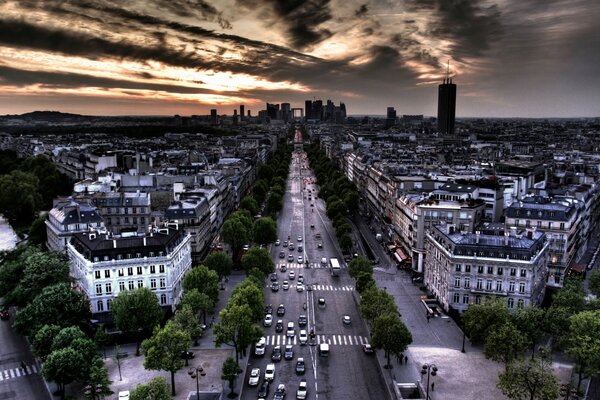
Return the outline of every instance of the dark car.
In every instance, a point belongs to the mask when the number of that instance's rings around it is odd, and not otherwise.
[[[277,311],[277,315],[280,316],[284,316],[285,314],[285,308],[283,304],[280,304],[278,307]]]
[[[285,360],[289,360],[293,359],[293,346],[291,345],[286,345],[284,354],[284,358]]]
[[[276,273],[272,273],[270,276],[270,279],[272,282],[276,282],[278,279],[278,277]]]
[[[279,284],[277,282],[273,282],[271,286],[271,290],[274,292],[278,292],[279,290]]]
[[[190,351],[183,351],[180,356],[181,356],[182,359],[191,359],[195,357],[194,353]]]
[[[274,395],[273,400],[282,400],[285,398],[286,392],[285,385],[283,384],[279,384],[276,390]]]
[[[282,320],[278,320],[275,328],[276,332],[282,332],[284,328]]]
[[[285,264],[281,264],[280,267],[280,272],[286,272],[287,270],[287,268]]]
[[[264,307],[266,308],[264,310],[265,314],[272,314],[273,312],[273,308],[271,304],[270,304]]]
[[[0,310],[0,319],[4,320],[8,320],[10,318],[10,314],[8,309],[4,309]]]
[[[282,355],[281,348],[282,347],[278,345],[273,348],[271,357],[272,361],[276,362],[281,361]]]
[[[300,315],[298,319],[298,326],[301,327],[305,327],[307,324],[307,319],[306,315]]]
[[[258,397],[265,398],[268,396],[269,390],[269,381],[264,381],[260,387],[258,391]]]
[[[305,363],[303,358],[298,358],[295,369],[297,374],[303,375],[305,372]]]

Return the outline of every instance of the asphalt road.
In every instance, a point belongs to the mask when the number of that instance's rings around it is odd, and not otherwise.
[[[28,399],[42,400],[51,398],[40,374],[41,367],[36,362],[24,338],[15,334],[11,327],[14,317],[11,313],[10,321],[6,320],[0,320],[0,400],[17,399],[15,400]],[[26,372],[21,367],[21,361],[26,365]]]
[[[271,362],[272,348],[279,344],[283,352],[286,344],[293,344],[294,359],[276,362],[275,378],[270,387],[268,398],[272,398],[278,384],[285,383],[287,391],[287,398],[295,398],[299,380],[305,378],[308,384],[308,399],[322,400],[353,399],[385,399],[389,397],[385,384],[375,357],[367,355],[362,351],[362,344],[369,342],[368,331],[359,314],[352,280],[347,274],[331,224],[324,212],[324,201],[315,197],[316,186],[311,183],[314,176],[308,166],[304,153],[294,153],[283,209],[278,220],[279,237],[282,242],[290,237],[296,248],[292,251],[282,246],[272,246],[271,252],[277,268],[278,280],[280,286],[286,279],[291,288],[275,292],[265,286],[265,300],[274,307],[273,326],[264,328],[267,345],[264,357],[251,356],[244,381],[241,399],[256,399],[258,389],[247,384],[251,368],[261,368],[261,384],[266,365]],[[298,317],[301,313],[308,317],[307,333],[314,328],[316,345],[300,345],[298,337],[299,332]],[[319,265],[322,257],[329,259],[337,256],[343,267],[339,277],[331,276],[330,269]],[[285,338],[285,330],[279,334],[274,329],[278,319],[282,320],[285,328],[290,320],[295,324],[295,338]],[[313,286],[314,290],[299,292],[295,289],[299,274],[303,274],[304,282]],[[305,358],[306,370],[305,375],[297,375],[295,371],[296,362],[299,357]],[[330,355],[326,357],[318,356],[319,343],[330,343]],[[279,304],[284,304],[286,311],[282,318],[275,314]],[[351,319],[349,326],[341,322],[344,315],[349,315]],[[297,259],[300,254],[310,264],[299,264]],[[325,299],[325,306],[318,306],[319,297]],[[283,260],[278,257],[281,250],[286,254]],[[287,272],[279,272],[282,264],[286,266]],[[291,270],[297,276],[293,279],[288,278]],[[288,261],[288,254],[293,254],[294,262]],[[302,244],[303,252],[297,252],[298,244]],[[314,238],[316,233],[321,233],[321,239]],[[298,241],[298,236],[302,236],[302,241]],[[318,248],[318,243],[322,243],[322,248]],[[302,307],[306,302],[306,310]]]

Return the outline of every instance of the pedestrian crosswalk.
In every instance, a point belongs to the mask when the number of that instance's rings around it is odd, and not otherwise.
[[[308,264],[304,263],[277,263],[277,267],[278,269],[282,266],[280,265],[284,265],[289,269],[306,269]],[[307,268],[318,269],[326,269],[330,268],[329,265],[323,265],[320,263],[309,263]],[[343,269],[347,268],[346,267],[345,265],[341,265],[342,270]]]
[[[315,284],[311,285],[312,290],[317,291],[345,291],[350,292],[355,290],[356,289],[352,286],[348,286],[350,285],[338,287],[331,285],[313,285]],[[295,281],[291,281],[290,283],[289,281],[290,286],[290,290],[295,291],[296,289],[296,283],[293,282]],[[271,283],[267,283],[264,287],[269,288],[271,287]],[[305,285],[306,287],[306,282]]]
[[[369,344],[368,339],[369,338],[357,335],[316,335],[315,338],[317,344],[326,343],[330,345],[345,345],[347,346]],[[270,345],[275,346],[296,345],[300,343],[297,336],[291,337],[287,337],[284,335],[271,335],[266,337],[266,345]]]
[[[21,367],[17,367],[8,369],[0,370],[0,382],[18,378],[24,376],[39,373],[37,365],[27,365],[25,372]]]

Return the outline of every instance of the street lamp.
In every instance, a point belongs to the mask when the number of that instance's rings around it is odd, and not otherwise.
[[[196,399],[197,400],[199,400],[199,376],[206,376],[206,373],[201,366],[197,367],[193,367],[188,370],[188,373],[192,379],[196,379],[197,388]]]
[[[430,378],[432,376],[436,376],[438,369],[436,365],[432,363],[428,363],[430,364],[424,364],[422,367],[421,373],[423,376],[427,375],[426,400],[429,400]],[[433,388],[432,386],[432,390],[433,392]]]
[[[576,400],[580,397],[577,396],[577,388],[570,383],[565,385],[565,384],[561,385],[559,392],[559,395],[566,400]]]
[[[102,385],[98,384],[89,384],[85,386],[84,392],[86,395],[90,395],[92,400],[101,399],[102,397],[102,391],[103,393]]]

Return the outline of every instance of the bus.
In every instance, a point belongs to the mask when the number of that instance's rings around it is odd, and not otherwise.
[[[337,259],[336,258],[332,258],[330,259],[331,269],[331,275],[334,276],[339,276],[339,275],[341,268],[339,263]]]

